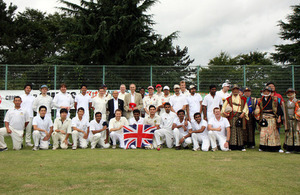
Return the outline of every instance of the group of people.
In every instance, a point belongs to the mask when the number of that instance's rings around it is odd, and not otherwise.
[[[188,90],[185,82],[181,81],[179,85],[175,84],[173,88],[174,94],[170,95],[170,87],[156,84],[156,94],[153,86],[149,86],[147,96],[143,87],[137,94],[135,84],[131,84],[127,94],[126,86],[122,84],[119,91],[108,92],[106,84],[100,87],[97,96],[93,98],[88,94],[86,85],[81,86],[81,93],[73,97],[68,93],[66,84],[61,84],[59,93],[53,98],[47,94],[48,88],[45,84],[40,87],[41,94],[35,98],[31,95],[32,85],[27,83],[24,88],[25,93],[21,96],[15,96],[13,102],[15,107],[7,112],[4,119],[5,127],[0,129],[0,152],[8,149],[3,137],[8,136],[12,137],[13,149],[21,150],[24,136],[26,145],[32,147],[34,151],[41,149],[46,150],[51,145],[50,139],[52,136],[52,150],[60,148],[67,149],[70,145],[74,151],[79,147],[85,149],[90,144],[91,149],[99,148],[116,148],[118,143],[120,148],[125,148],[123,138],[123,126],[142,124],[156,126],[153,138],[153,143],[144,148],[160,150],[163,146],[179,150],[193,145],[193,151],[215,151],[219,149],[223,151],[236,150],[246,151],[246,148],[255,148],[255,129],[258,128],[260,135],[259,151],[273,151],[282,153],[279,130],[284,127],[285,133],[285,141],[283,147],[287,153],[300,151],[300,101],[296,99],[296,91],[290,87],[286,92],[287,98],[286,102],[281,95],[276,92],[274,83],[270,82],[262,89],[260,98],[251,97],[251,91],[249,87],[241,88],[237,85],[223,84],[221,90],[217,92],[217,85],[210,85],[209,92],[204,98],[197,92],[195,85],[190,85]],[[76,116],[71,119],[69,111],[75,107]],[[51,109],[56,109],[56,116],[53,123]],[[72,136],[72,144],[68,138]],[[34,144],[30,141],[32,137]]]

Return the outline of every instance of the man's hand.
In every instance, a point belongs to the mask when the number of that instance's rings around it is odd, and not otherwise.
[[[187,128],[184,124],[182,127],[184,130],[185,131],[187,131]]]
[[[240,118],[244,118],[245,117],[245,113],[244,112],[238,117]]]
[[[88,135],[85,131],[84,134],[83,138],[86,139],[88,138]]]
[[[122,124],[119,128],[120,131],[123,127],[123,126]]]
[[[189,134],[192,134],[194,132],[191,130],[189,130]]]
[[[223,114],[227,117],[229,117],[230,113],[223,112],[225,113]]]
[[[281,123],[281,118],[278,118],[277,121],[277,123]]]
[[[60,131],[62,134],[66,134],[65,131],[61,130]]]
[[[67,145],[68,145],[68,140],[65,139],[63,142]]]
[[[219,128],[216,128],[217,131],[221,131],[221,126],[217,127]]]
[[[204,120],[208,121],[207,120],[207,117],[205,115]]]
[[[185,120],[184,125],[184,126],[188,126],[188,120],[189,119]]]
[[[228,142],[225,142],[224,147],[226,148],[230,147],[229,146]]]
[[[61,131],[57,129],[57,130],[54,131],[58,133],[60,132],[61,132]]]
[[[7,132],[9,134],[13,133],[12,132],[8,127]]]
[[[43,138],[43,141],[48,141],[50,138],[49,134],[47,135]]]
[[[179,142],[180,146],[185,140],[184,137],[182,137]]]

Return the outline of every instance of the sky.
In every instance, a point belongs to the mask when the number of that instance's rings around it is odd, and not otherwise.
[[[174,41],[174,45],[179,45],[181,48],[188,47],[191,59],[195,59],[193,65],[207,65],[209,60],[219,55],[221,51],[226,52],[233,57],[239,54],[244,54],[252,51],[269,52],[274,52],[274,45],[287,43],[280,39],[279,35],[280,29],[277,22],[280,20],[286,21],[287,15],[293,13],[290,6],[299,4],[299,0],[160,0],[147,12],[153,15],[153,19],[156,23],[153,27],[157,33],[166,36],[176,31],[179,31],[179,37]],[[24,11],[26,7],[40,10],[49,13],[53,13],[57,11],[56,7],[63,6],[56,0],[3,0],[8,4],[11,2],[18,7],[19,12]],[[79,2],[79,0],[69,0],[75,2]]]

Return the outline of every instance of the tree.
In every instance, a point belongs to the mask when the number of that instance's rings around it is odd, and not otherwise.
[[[276,53],[272,54],[274,60],[277,62],[285,64],[289,64],[300,65],[300,5],[294,5],[296,6],[292,6],[293,12],[292,14],[287,16],[287,22],[279,21],[279,26],[281,27],[280,38],[284,40],[288,40],[292,43],[287,44],[275,45],[275,47]]]

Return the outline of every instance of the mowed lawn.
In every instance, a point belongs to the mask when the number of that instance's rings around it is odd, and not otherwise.
[[[60,193],[77,194],[195,194],[300,194],[300,154],[286,154],[262,152],[258,152],[258,148],[250,149],[245,152],[238,151],[222,152],[194,152],[190,150],[177,150],[164,148],[160,151],[138,149],[134,150],[110,149],[92,149],[63,150],[33,151],[28,147],[20,151],[13,151],[10,138],[7,141],[10,150],[0,153],[1,171],[0,194],[56,194]]]

